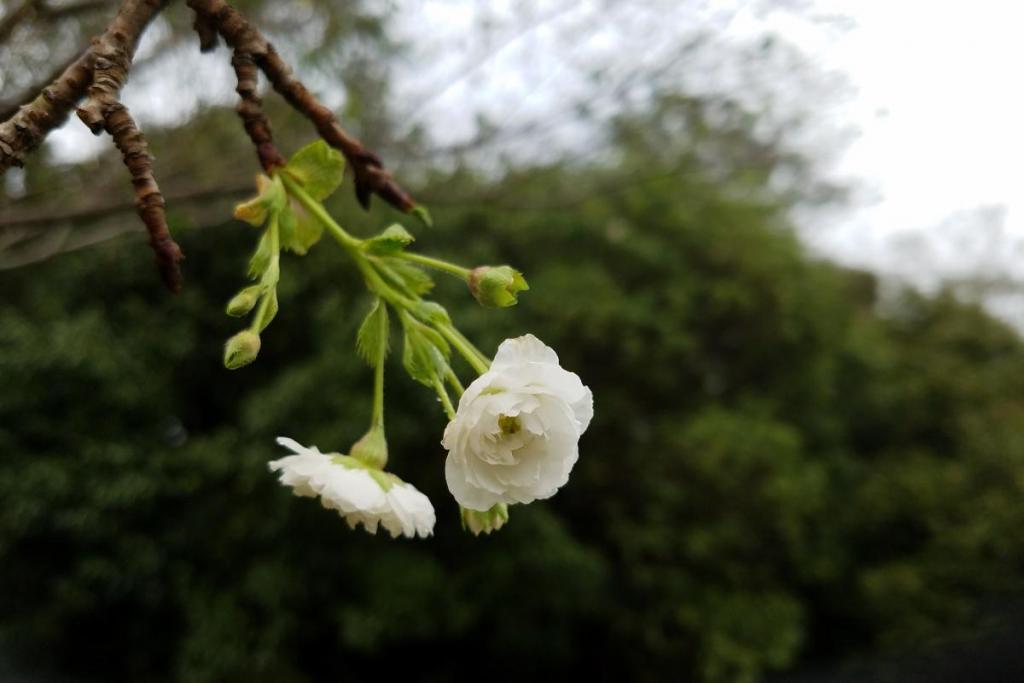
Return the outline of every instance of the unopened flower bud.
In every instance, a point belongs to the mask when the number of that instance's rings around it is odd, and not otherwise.
[[[350,456],[374,468],[383,469],[386,464],[388,455],[388,449],[383,427],[374,426],[350,448]]]
[[[244,316],[252,310],[258,301],[263,287],[257,285],[253,285],[243,289],[234,296],[227,305],[226,312],[229,316],[240,317]]]
[[[470,291],[480,304],[491,307],[508,307],[516,304],[518,292],[530,289],[521,272],[507,266],[481,266],[474,269],[470,272],[469,283]]]
[[[460,511],[463,528],[478,536],[482,533],[488,534],[501,528],[508,520],[508,508],[506,504],[500,503],[495,505],[486,511],[478,511],[460,507]]]
[[[225,345],[224,358],[224,366],[229,369],[236,369],[248,364],[255,360],[259,352],[261,344],[259,335],[251,330],[244,330],[230,338]]]

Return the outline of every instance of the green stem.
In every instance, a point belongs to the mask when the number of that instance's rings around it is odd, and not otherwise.
[[[282,172],[280,176],[289,194],[295,197],[305,208],[325,226],[342,246],[351,251],[357,251],[363,242],[346,232],[327,212],[322,203],[314,199],[297,183]]]
[[[378,361],[374,369],[374,389],[371,422],[371,427],[383,427],[384,421],[384,361],[386,352],[388,319],[386,315],[379,316],[380,324],[378,335],[380,341],[377,355]],[[382,301],[379,305],[385,305]]]
[[[458,377],[450,367],[449,367],[446,373],[446,378],[455,390],[459,399],[464,392],[464,388]]]
[[[404,252],[404,251],[394,255],[398,258],[442,271],[455,276],[465,281],[469,280],[471,270],[437,258],[414,253]]]
[[[454,419],[455,415],[455,411],[450,399],[444,386],[440,380],[435,380],[435,389],[443,405],[445,412],[449,419]]]
[[[436,328],[460,353],[478,374],[484,374],[489,368],[489,363],[475,347],[470,343],[460,334],[449,325],[437,325]]]
[[[489,369],[492,360],[484,354],[459,330],[452,325],[451,331],[460,341],[468,347],[473,354]]]

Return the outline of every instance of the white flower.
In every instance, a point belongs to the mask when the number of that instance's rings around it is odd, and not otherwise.
[[[323,454],[315,446],[307,448],[289,438],[279,437],[276,442],[295,453],[269,463],[270,471],[280,472],[279,481],[292,488],[295,496],[320,497],[323,507],[338,511],[353,530],[360,522],[371,533],[376,533],[379,523],[394,537],[400,534],[409,537],[431,535],[435,521],[435,512],[428,498],[411,485],[404,482],[394,475],[368,466],[349,456]]]
[[[568,480],[569,474],[578,457],[578,441],[593,416],[593,395],[577,375],[560,368],[556,353],[531,334],[502,342],[489,370],[476,379],[462,395],[456,415],[446,427],[442,443],[448,452],[445,471],[448,487],[457,501],[465,508],[484,512],[499,503],[527,503],[552,496]]]

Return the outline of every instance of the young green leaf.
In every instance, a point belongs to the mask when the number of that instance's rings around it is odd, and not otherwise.
[[[405,333],[403,347],[403,365],[410,376],[415,380],[433,389],[438,382],[442,382],[449,368],[448,361],[450,350],[446,341],[437,332],[414,320],[409,315],[403,315],[402,320]]]
[[[324,229],[322,223],[310,214],[300,205],[293,202],[291,208],[295,220],[294,231],[291,244],[285,246],[294,253],[303,255],[320,240]]]
[[[366,241],[366,249],[368,253],[376,255],[391,255],[397,253],[413,242],[415,238],[400,224],[393,224],[384,230],[381,234]]]
[[[389,327],[387,307],[378,297],[361,324],[357,334],[357,350],[359,354],[371,367],[375,367],[386,358],[388,347]]]
[[[264,296],[266,301],[265,308],[258,309],[260,317],[258,324],[258,331],[261,332],[267,327],[277,314],[278,310],[278,301],[276,289],[271,288]]]
[[[345,161],[343,155],[322,140],[318,140],[298,150],[291,158],[283,170],[302,185],[305,191],[315,200],[323,200],[332,194],[341,183],[344,175]]]
[[[284,205],[286,196],[282,181],[276,176],[272,179],[260,174],[257,178],[257,196],[245,202],[235,205],[234,216],[239,219],[247,222],[256,227],[261,226],[266,220],[269,214],[275,211],[279,211]]]
[[[434,282],[430,274],[420,267],[402,259],[390,257],[382,257],[381,262],[409,293],[416,295],[427,294],[434,287]]]
[[[265,230],[258,243],[256,250],[249,261],[248,276],[252,279],[258,279],[262,277],[270,264],[271,260],[274,255],[271,235],[269,230]]]

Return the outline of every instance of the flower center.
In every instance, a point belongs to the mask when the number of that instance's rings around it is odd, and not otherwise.
[[[519,432],[522,428],[520,420],[518,416],[510,416],[502,414],[498,418],[498,425],[503,435],[513,435]]]

